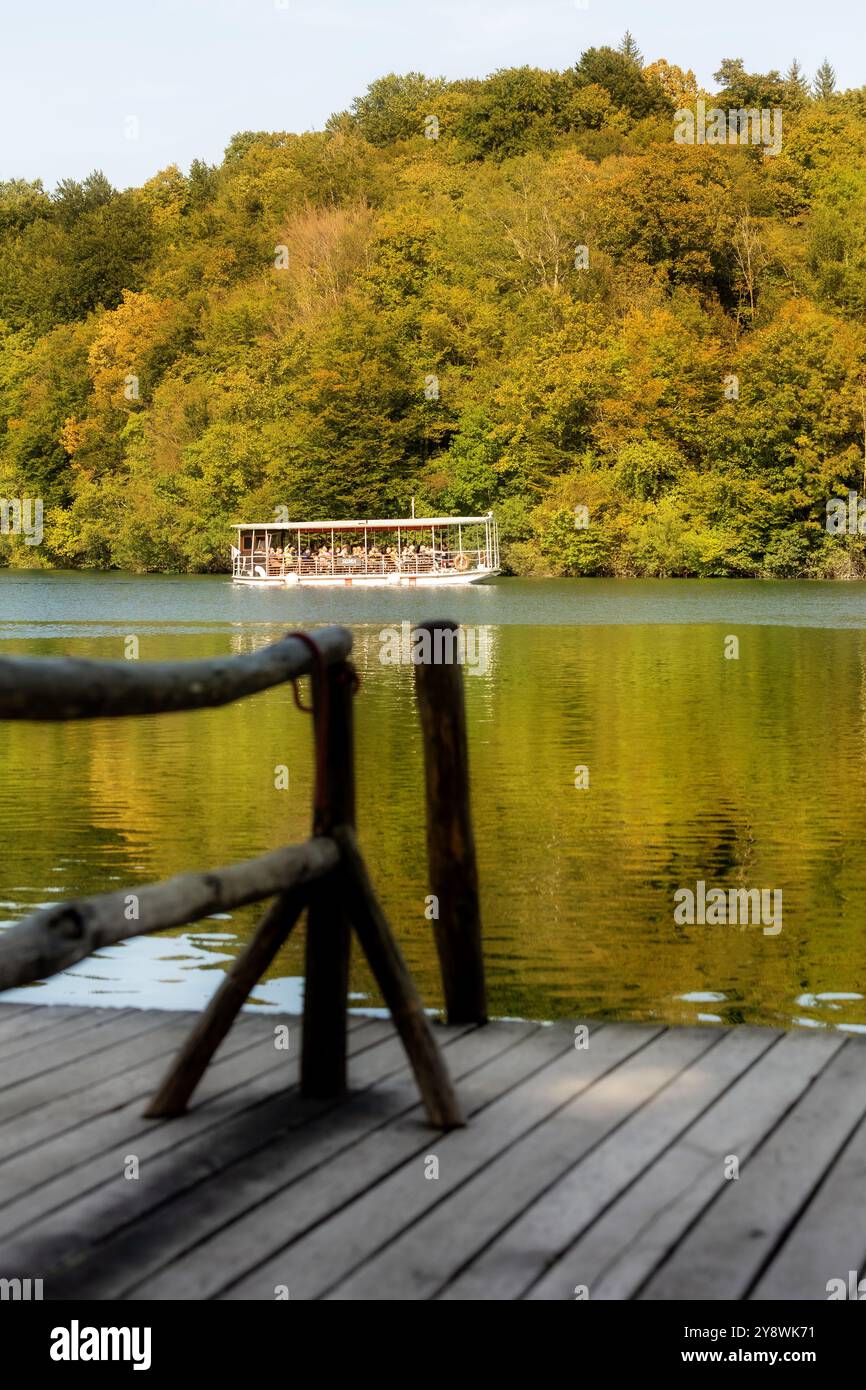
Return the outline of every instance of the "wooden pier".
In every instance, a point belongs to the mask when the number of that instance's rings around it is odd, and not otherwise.
[[[590,1299],[827,1299],[827,1282],[862,1268],[866,1241],[866,1052],[863,1041],[842,1034],[590,1023],[587,1046],[576,1048],[574,1024],[496,1023],[435,1028],[469,1123],[445,1134],[430,1128],[390,1021],[350,1016],[348,1097],[341,1102],[304,1099],[299,1091],[300,1020],[245,1009],[205,1076],[189,1112],[173,1120],[143,1118],[142,1107],[192,1020],[181,1013],[0,1004],[0,1278],[43,1278],[45,1299],[350,1299],[573,1300],[585,1288]],[[288,1028],[288,1051],[274,1045],[283,1024]]]

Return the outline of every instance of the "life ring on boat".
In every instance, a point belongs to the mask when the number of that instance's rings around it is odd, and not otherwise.
[[[454,567],[456,571],[463,573],[471,568],[471,561],[469,556],[462,552],[456,556],[454,563]]]

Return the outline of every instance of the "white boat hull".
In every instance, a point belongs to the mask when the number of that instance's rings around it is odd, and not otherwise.
[[[233,582],[241,586],[274,588],[299,587],[375,588],[379,589],[424,587],[429,588],[464,586],[481,583],[500,574],[498,569],[486,569],[460,573],[433,574],[343,575],[306,575],[288,574],[284,576],[234,576]]]

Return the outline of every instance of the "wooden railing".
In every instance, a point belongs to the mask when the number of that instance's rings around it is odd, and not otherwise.
[[[347,1007],[351,932],[355,931],[403,1042],[431,1123],[446,1129],[463,1123],[458,1101],[422,1003],[373,888],[355,837],[353,698],[358,682],[349,658],[353,639],[345,628],[326,627],[309,634],[296,633],[249,655],[188,662],[149,663],[48,658],[0,657],[0,719],[53,721],[163,713],[222,705],[281,683],[311,675],[316,776],[312,834],[308,841],[225,867],[65,903],[37,912],[0,935],[0,991],[49,977],[105,946],[141,934],[168,929],[264,899],[273,899],[247,944],[218,987],[145,1112],[151,1117],[181,1114],[209,1062],[243,1004],[306,908],[307,924],[301,1077],[302,1094],[322,1098],[340,1096],[346,1089]],[[433,923],[449,1023],[484,1023],[486,1010],[476,863],[469,804],[468,762],[462,669],[457,665],[415,665],[416,686],[424,740],[430,887],[439,908]],[[454,631],[454,623],[431,623],[430,651],[454,651],[454,644],[434,640],[437,627]]]

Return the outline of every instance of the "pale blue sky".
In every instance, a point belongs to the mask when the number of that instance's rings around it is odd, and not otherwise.
[[[795,55],[810,76],[827,54],[843,87],[866,85],[866,47],[863,0],[761,0],[749,6],[699,0],[465,0],[127,0],[0,0],[2,79],[0,83],[0,177],[42,178],[49,189],[63,176],[82,177],[98,166],[120,187],[138,184],[172,161],[186,169],[195,156],[216,162],[233,132],[246,129],[289,130],[321,129],[330,112],[344,108],[378,75],[419,69],[431,76],[482,76],[499,67],[525,64],[561,69],[572,64],[586,46],[617,43],[626,27],[633,32],[648,61],[660,56],[694,70],[706,86],[722,57],[743,57],[748,70],[784,69]],[[138,119],[138,139],[127,139],[128,117]]]

